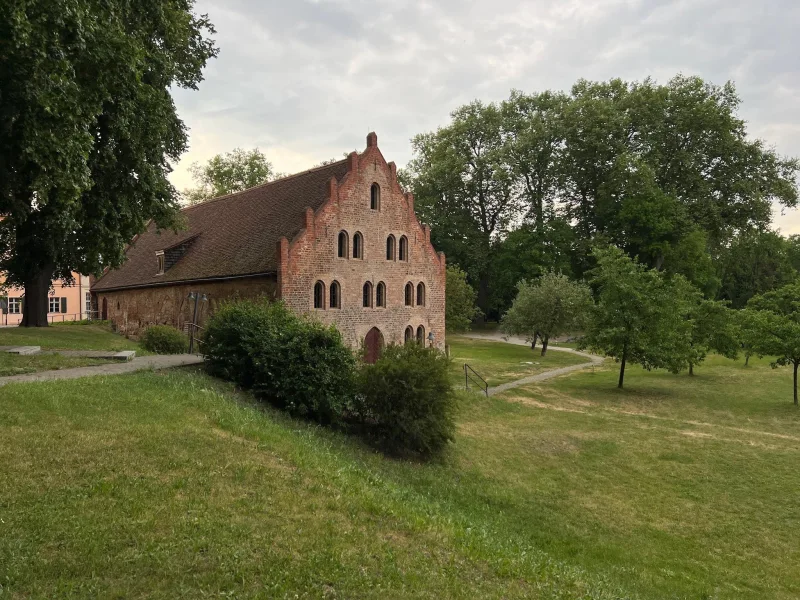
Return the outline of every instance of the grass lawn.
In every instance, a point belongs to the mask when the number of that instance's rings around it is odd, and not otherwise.
[[[13,355],[6,352],[0,352],[0,377],[45,371],[104,364],[115,361],[82,357],[70,357],[47,354],[24,356]]]
[[[503,342],[478,340],[456,335],[448,335],[447,342],[451,348],[451,373],[454,384],[464,388],[464,363],[468,364],[484,378],[491,387],[526,377],[543,371],[588,362],[583,358],[566,352],[550,351],[542,358],[540,348],[533,350],[526,346],[514,345]]]
[[[117,597],[558,598],[795,598],[800,596],[800,413],[791,404],[791,373],[754,360],[750,368],[716,358],[700,368],[694,378],[629,369],[625,390],[617,392],[614,364],[490,397],[462,394],[457,439],[441,462],[425,465],[387,459],[345,436],[298,422],[252,404],[228,386],[191,370],[7,386],[0,394],[0,564],[0,597]]]
[[[106,350],[111,351],[136,350],[138,355],[144,353],[138,344],[115,333],[107,325],[83,324],[56,324],[46,328],[34,328],[6,327],[0,328],[0,346],[39,346],[43,349],[62,350]]]

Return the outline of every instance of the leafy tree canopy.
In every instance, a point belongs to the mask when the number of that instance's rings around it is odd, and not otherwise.
[[[525,226],[546,237],[560,230],[547,225],[555,221],[567,222],[574,232],[570,264],[576,277],[595,267],[591,248],[611,243],[649,267],[684,276],[711,298],[718,293],[721,283],[712,260],[744,231],[768,229],[773,203],[792,208],[798,204],[798,160],[779,156],[762,142],[748,137],[745,123],[738,115],[740,100],[732,83],[717,87],[697,77],[679,76],[661,85],[650,79],[631,83],[617,79],[604,82],[578,81],[568,93],[550,92],[527,94],[515,90],[506,101],[492,105],[475,101],[454,111],[449,125],[414,138],[414,158],[403,181],[415,192],[421,217],[433,226],[433,242],[466,271],[470,282],[479,288],[479,307],[489,314],[505,308],[517,279],[493,281],[495,256],[518,244],[512,233]]]
[[[473,320],[479,316],[480,312],[475,304],[477,295],[475,291],[466,280],[466,275],[459,267],[449,264],[446,269],[446,327],[447,331],[455,332],[469,330]]]
[[[177,161],[187,146],[187,130],[177,114],[170,92],[171,87],[197,89],[206,62],[218,52],[209,36],[215,32],[207,16],[193,13],[193,0],[144,1],[46,0],[20,1],[5,2],[0,13],[0,213],[0,270],[6,274],[9,284],[25,286],[23,325],[47,325],[47,292],[53,277],[71,280],[71,272],[92,273],[122,263],[125,245],[152,220],[164,228],[175,223],[177,195],[167,178],[171,162]]]
[[[720,296],[731,303],[734,308],[743,308],[752,297],[782,286],[795,280],[799,274],[797,270],[800,264],[794,262],[800,257],[796,238],[788,240],[771,231],[750,231],[740,232],[729,244],[719,250],[717,261],[721,278]]]
[[[280,176],[274,172],[273,166],[258,148],[249,151],[237,148],[230,152],[217,155],[210,159],[203,165],[194,162],[190,169],[196,187],[184,190],[182,194],[184,199],[188,204],[192,205],[260,185]]]

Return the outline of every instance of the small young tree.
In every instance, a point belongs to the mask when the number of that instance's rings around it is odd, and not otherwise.
[[[685,316],[688,312],[683,286],[668,280],[659,273],[633,260],[615,246],[603,249],[595,249],[593,254],[598,264],[592,282],[599,290],[597,303],[592,311],[582,346],[620,361],[618,388],[623,387],[626,364],[631,363],[638,364],[646,369],[665,368],[677,373],[684,355],[690,325]],[[676,276],[678,281],[685,281],[682,277]]]
[[[535,281],[522,280],[518,285],[518,293],[511,307],[502,318],[501,328],[505,333],[522,336],[534,345],[537,335],[542,337],[542,356],[546,354],[550,338],[582,328],[587,313],[592,304],[591,291],[588,286],[580,282],[572,281],[566,276],[560,273],[548,272]]]
[[[776,358],[772,364],[773,368],[789,365],[793,365],[793,392],[794,404],[798,406],[798,367],[800,367],[800,282],[795,282],[751,299],[748,303],[743,316],[743,326],[746,340],[754,352],[762,356],[772,356]]]
[[[469,330],[472,322],[480,313],[476,305],[477,294],[467,281],[465,272],[455,265],[448,265],[446,271],[446,307],[445,314],[447,331],[455,332]]]

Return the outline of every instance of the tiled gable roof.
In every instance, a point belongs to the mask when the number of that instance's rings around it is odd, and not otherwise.
[[[96,291],[205,279],[273,273],[277,270],[276,244],[283,235],[291,240],[304,224],[304,211],[307,206],[317,211],[328,197],[328,184],[332,177],[340,181],[347,172],[347,161],[343,160],[184,209],[180,211],[186,222],[186,229],[177,233],[170,231],[157,231],[154,223],[132,242],[126,253],[126,261],[120,268],[106,272],[91,288]],[[182,256],[162,275],[157,274],[156,252],[175,247],[190,238],[194,238]]]

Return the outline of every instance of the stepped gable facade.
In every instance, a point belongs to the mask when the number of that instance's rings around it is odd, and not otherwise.
[[[197,322],[201,326],[222,300],[263,296],[282,300],[294,311],[337,326],[351,347],[365,346],[369,357],[374,358],[383,344],[421,340],[441,348],[445,342],[445,257],[431,246],[429,227],[419,223],[414,212],[414,197],[399,187],[395,163],[387,163],[379,149],[376,134],[370,132],[364,152],[354,152],[343,160],[181,210],[186,226],[181,232],[160,231],[153,225],[132,241],[126,252],[126,262],[118,269],[108,271],[92,285],[92,297],[101,316],[112,321],[119,330],[134,337],[151,324],[167,324],[180,328],[192,322],[195,302],[188,295],[195,291],[199,297]]]

